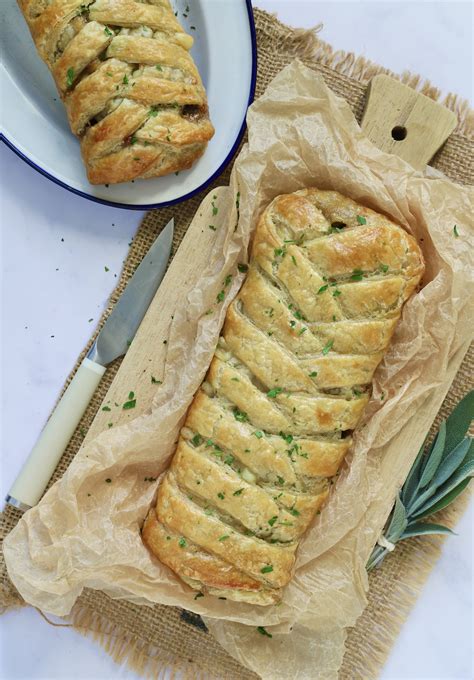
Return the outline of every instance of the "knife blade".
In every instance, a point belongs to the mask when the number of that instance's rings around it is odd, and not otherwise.
[[[134,273],[99,333],[95,341],[48,420],[28,458],[14,482],[6,498],[6,502],[23,511],[35,505],[40,499],[59,461],[109,364],[126,353],[151,302],[163,278],[171,251],[175,221],[171,219],[155,241]]]

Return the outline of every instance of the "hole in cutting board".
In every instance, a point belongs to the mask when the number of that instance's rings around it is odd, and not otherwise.
[[[407,135],[407,129],[403,126],[396,126],[392,129],[391,134],[393,139],[397,141],[400,141],[405,139]]]

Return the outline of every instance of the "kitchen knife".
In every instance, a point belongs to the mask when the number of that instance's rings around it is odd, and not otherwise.
[[[48,420],[27,460],[13,484],[5,501],[21,510],[26,510],[35,505],[40,499],[57,465],[109,364],[117,358],[125,354],[157,290],[164,275],[171,251],[174,223],[173,218],[162,231],[134,273],[105,323],[88,354],[79,367],[74,377]]]

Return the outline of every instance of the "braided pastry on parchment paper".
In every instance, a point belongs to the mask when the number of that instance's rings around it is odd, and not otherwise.
[[[278,601],[292,573],[298,541],[326,499],[331,476],[335,475],[352,441],[351,436],[369,399],[372,377],[387,348],[405,302],[419,284],[424,268],[421,251],[413,238],[387,218],[335,192],[309,189],[277,197],[264,212],[257,226],[248,273],[241,290],[228,309],[225,324],[210,369],[189,410],[171,466],[160,482],[156,507],[150,511],[143,529],[143,538],[153,553],[193,588],[235,600],[264,604]]]
[[[66,108],[72,132],[79,138],[89,181],[93,184],[126,182],[133,179],[156,177],[189,168],[203,153],[215,131],[209,119],[206,94],[196,67],[189,52],[194,40],[184,32],[167,0],[18,0],[40,55],[50,68]]]

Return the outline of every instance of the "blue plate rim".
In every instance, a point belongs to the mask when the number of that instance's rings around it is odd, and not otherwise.
[[[130,210],[138,210],[143,211],[156,209],[176,204],[190,199],[208,187],[223,171],[232,158],[240,143],[246,128],[246,114],[239,132],[229,152],[226,157],[217,169],[207,180],[190,192],[178,198],[157,203],[135,205],[116,202],[94,196],[73,187],[55,177],[28,157],[9,140],[4,133],[0,133],[0,138],[14,153],[31,167],[45,177],[68,191],[91,201],[112,207]],[[257,54],[256,33],[251,0],[245,0],[248,16],[252,50],[252,68],[250,88],[247,109],[252,103],[255,96],[257,68]]]

